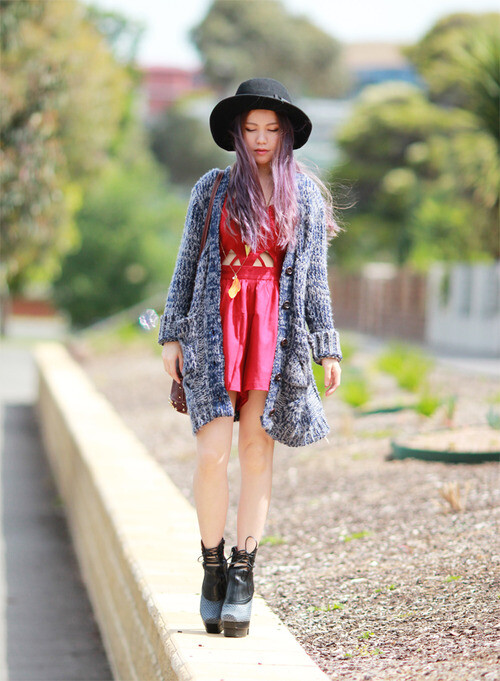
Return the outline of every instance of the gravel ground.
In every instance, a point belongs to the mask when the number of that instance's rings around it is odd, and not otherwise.
[[[358,417],[341,400],[341,388],[324,403],[332,429],[328,438],[305,448],[289,448],[276,442],[273,495],[265,537],[259,549],[255,578],[258,591],[330,678],[351,681],[416,681],[492,681],[500,679],[500,546],[498,536],[500,512],[500,464],[435,464],[416,460],[390,460],[390,438],[407,433],[428,431],[445,425],[445,413],[439,410],[430,418],[421,417],[412,410]],[[194,461],[194,444],[189,417],[176,413],[167,402],[171,381],[162,369],[159,348],[149,351],[142,346],[98,355],[87,354],[80,357],[83,367],[189,500],[193,503],[191,484]],[[468,375],[437,365],[429,379],[435,392],[458,395],[455,422],[459,426],[485,424],[490,401],[499,396],[498,379]],[[373,357],[358,352],[349,363],[364,367],[384,404],[409,398],[395,387],[393,379],[371,369]],[[235,542],[235,518],[239,479],[236,423],[229,469],[231,496],[226,545]],[[441,493],[448,484],[461,495],[462,511],[455,511]]]

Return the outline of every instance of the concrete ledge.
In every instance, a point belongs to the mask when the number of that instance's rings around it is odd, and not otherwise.
[[[260,597],[255,597],[250,634],[245,639],[232,639],[205,633],[198,611],[202,570],[196,560],[201,552],[196,513],[160,467],[61,345],[43,342],[34,349],[39,375],[39,393],[37,406],[45,447],[65,508],[76,552],[115,678],[125,681],[221,681],[279,680],[294,681],[326,681],[326,677]]]

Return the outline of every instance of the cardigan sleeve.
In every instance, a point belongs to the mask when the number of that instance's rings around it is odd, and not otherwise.
[[[204,222],[204,210],[200,204],[198,187],[200,180],[191,191],[183,232],[172,277],[167,296],[163,314],[160,319],[158,343],[162,345],[166,342],[177,340],[177,323],[178,319],[188,314],[192,296],[197,267],[200,246]]]
[[[328,281],[327,254],[328,256],[325,210],[324,201],[318,187],[314,185],[312,189],[312,195],[310,203],[310,224],[312,244],[311,257],[306,277],[305,316],[307,324],[309,328],[313,359],[317,364],[321,364],[322,357],[332,357],[341,360],[342,356],[338,333],[335,329],[332,310],[331,296]]]

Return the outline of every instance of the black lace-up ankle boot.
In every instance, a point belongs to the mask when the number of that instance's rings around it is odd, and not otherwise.
[[[224,553],[224,547],[225,541],[223,537],[217,547],[207,549],[201,540],[204,575],[200,604],[200,613],[206,629],[207,633],[218,633],[222,632],[221,612],[226,592],[227,582],[227,563]]]
[[[245,544],[245,549],[232,548],[231,561],[228,570],[228,582],[226,595],[222,609],[221,617],[225,637],[245,637],[249,632],[249,628],[254,590],[253,571],[257,549],[257,541],[252,537],[247,537]],[[245,550],[249,538],[254,539],[256,545],[252,553]]]

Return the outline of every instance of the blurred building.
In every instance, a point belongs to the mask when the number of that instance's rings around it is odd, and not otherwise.
[[[141,117],[148,122],[152,121],[160,114],[167,109],[179,98],[187,94],[206,89],[206,84],[203,78],[201,69],[186,69],[164,66],[150,66],[141,68],[143,74],[141,104]]]
[[[354,85],[351,95],[354,96],[367,85],[381,83],[389,80],[407,82],[423,88],[425,84],[400,49],[404,46],[393,43],[379,43],[367,42],[365,43],[347,43],[343,45],[343,61],[353,77]]]

